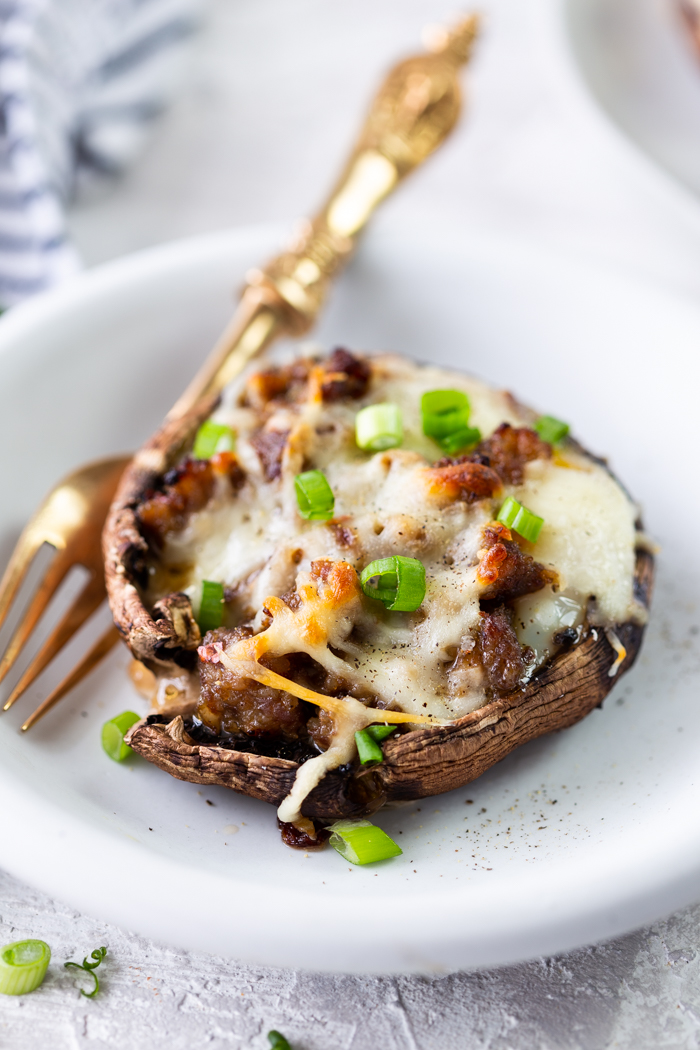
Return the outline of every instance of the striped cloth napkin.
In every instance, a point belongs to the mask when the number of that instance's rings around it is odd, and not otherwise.
[[[182,71],[187,48],[197,28],[205,0],[0,0],[0,306],[8,307],[71,276],[80,268],[80,260],[67,234],[65,211],[67,203],[96,183],[121,173],[142,149],[154,121],[173,95]]]

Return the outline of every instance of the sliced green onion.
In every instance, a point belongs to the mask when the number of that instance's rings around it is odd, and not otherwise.
[[[0,950],[0,994],[11,995],[22,995],[33,991],[43,982],[51,957],[50,947],[43,940],[29,939],[10,943]]]
[[[390,611],[416,611],[420,606],[426,594],[425,568],[419,560],[396,555],[391,557],[372,561],[361,573],[360,580],[363,591],[368,597],[382,601]]]
[[[383,602],[388,605],[396,600],[398,589],[398,574],[394,557],[374,560],[362,571],[360,580],[363,591],[367,596]]]
[[[235,447],[235,435],[230,427],[207,420],[200,427],[196,435],[192,452],[193,457],[197,459],[210,459],[216,452],[233,451]]]
[[[379,742],[381,741],[396,731],[396,725],[373,725],[368,727],[365,731],[373,740]]]
[[[223,585],[214,581],[202,580],[202,592],[199,613],[197,619],[202,635],[221,626],[224,612],[224,590]]]
[[[289,1042],[282,1034],[275,1030],[271,1030],[267,1035],[272,1050],[291,1050]]]
[[[470,408],[469,399],[465,393],[452,389],[427,391],[423,394],[421,400],[421,410],[423,429],[423,433],[439,441],[456,431],[465,429],[469,424]]]
[[[72,968],[81,969],[91,976],[94,982],[94,988],[88,993],[81,989],[81,995],[88,998],[94,998],[99,990],[99,981],[97,976],[94,972],[106,955],[108,950],[104,946],[92,951],[90,957],[94,960],[91,964],[85,956],[82,963],[77,963],[73,961],[65,962],[64,968]]]
[[[333,517],[334,503],[334,494],[324,474],[319,470],[312,470],[300,474],[295,477],[295,485],[297,502],[299,513],[305,520],[327,520]]]
[[[499,512],[497,520],[515,531],[526,540],[534,543],[537,539],[544,523],[544,519],[536,515],[513,498],[509,496],[503,504]]]
[[[401,855],[403,851],[384,831],[365,820],[341,820],[331,826],[330,845],[348,861],[354,864],[362,865],[372,863]]]
[[[421,400],[421,408],[423,432],[434,439],[446,453],[451,455],[476,444],[482,439],[479,428],[469,426],[470,404],[467,395],[460,391],[448,389],[429,391],[423,394]]]
[[[126,711],[103,724],[101,735],[102,746],[107,755],[115,761],[120,762],[133,753],[132,748],[124,742],[124,737],[127,732],[136,722],[140,721],[141,716],[131,711]]]
[[[362,765],[372,762],[379,762],[383,761],[383,753],[381,748],[377,742],[368,734],[367,730],[355,731],[355,741],[357,746],[359,759]]]
[[[481,431],[476,427],[465,427],[456,430],[442,438],[438,442],[443,451],[450,455],[452,455],[465,449],[472,447],[480,442],[482,438]]]
[[[400,445],[403,439],[402,415],[398,405],[389,402],[371,405],[359,411],[355,418],[356,443],[361,449],[371,451],[379,451]]]
[[[425,392],[421,398],[421,411],[423,416],[442,415],[455,411],[470,411],[470,405],[468,397],[464,392],[453,389],[438,389]]]
[[[568,424],[552,416],[547,415],[543,415],[535,423],[534,428],[542,440],[550,444],[555,445],[562,441],[565,436],[569,433],[570,428]]]
[[[378,743],[396,731],[396,725],[374,725],[355,733],[355,739],[361,764],[366,764],[370,762],[383,762],[383,752]]]

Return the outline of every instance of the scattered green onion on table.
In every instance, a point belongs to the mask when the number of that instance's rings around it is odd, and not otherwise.
[[[330,827],[331,835],[329,841],[331,846],[346,860],[353,864],[364,865],[392,858],[401,855],[403,851],[384,831],[366,820],[342,820],[335,823]]]
[[[550,415],[543,415],[534,423],[534,428],[542,440],[550,444],[555,445],[559,443],[568,435],[570,428],[568,424]]]
[[[525,539],[534,543],[537,539],[544,524],[544,519],[536,515],[512,497],[508,497],[504,502],[497,517],[499,522],[512,529]]]
[[[28,939],[10,943],[0,950],[0,994],[11,995],[22,995],[33,991],[40,986],[44,979],[51,957],[50,947],[43,940]]]
[[[81,989],[81,995],[87,998],[94,998],[99,990],[99,981],[95,971],[107,954],[107,948],[103,946],[98,949],[92,951],[90,957],[94,962],[89,962],[86,956],[81,964],[73,961],[69,961],[64,964],[65,968],[74,968],[83,970],[92,977],[94,984],[94,988],[89,993]]]
[[[200,427],[196,435],[193,447],[192,454],[195,459],[208,459],[218,452],[227,451],[233,451],[235,447],[235,433],[227,426],[207,420]]]
[[[366,596],[381,601],[389,611],[416,611],[421,605],[426,593],[425,567],[419,560],[398,555],[387,558],[378,559],[372,562],[362,570],[360,577],[361,588]]]
[[[403,428],[401,411],[398,405],[388,402],[384,402],[365,407],[358,412],[355,418],[355,432],[357,446],[364,450],[376,452],[399,446],[403,440]]]
[[[288,1041],[280,1032],[275,1030],[271,1030],[267,1035],[272,1050],[292,1050]]]
[[[301,517],[307,520],[328,520],[333,517],[334,503],[334,494],[324,474],[319,470],[312,470],[296,475],[295,480],[295,487],[298,510]]]
[[[107,755],[115,761],[120,762],[133,753],[132,749],[124,741],[124,737],[127,732],[136,722],[140,721],[141,716],[132,711],[126,711],[104,723],[102,727],[101,738],[102,746]]]
[[[202,591],[199,611],[197,621],[202,635],[221,626],[224,612],[224,589],[222,584],[214,581],[204,580],[202,584]]]

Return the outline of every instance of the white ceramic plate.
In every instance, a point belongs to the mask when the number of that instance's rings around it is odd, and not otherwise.
[[[654,615],[639,665],[621,681],[603,707],[573,729],[525,746],[468,788],[379,814],[378,821],[405,849],[402,858],[368,869],[350,867],[331,849],[309,857],[281,846],[272,807],[221,789],[199,790],[139,760],[117,766],[100,751],[101,722],[126,708],[144,709],[126,679],[127,653],[119,651],[26,737],[17,728],[42,691],[39,687],[0,720],[0,865],[86,912],[175,945],[272,964],[345,971],[426,971],[502,963],[612,936],[670,911],[700,895],[700,630],[698,554],[697,405],[700,308],[657,290],[514,244],[489,241],[465,244],[419,236],[390,243],[375,231],[341,282],[316,337],[327,345],[398,350],[477,373],[566,420],[590,449],[610,454],[619,473],[643,504],[648,529],[662,544]],[[96,270],[67,288],[21,308],[0,321],[0,455],[2,459],[1,541],[7,554],[24,519],[59,474],[87,459],[133,446],[157,425],[229,314],[232,292],[246,270],[276,248],[278,235],[269,231],[226,234],[168,246]]]
[[[650,157],[696,193],[700,193],[700,152],[697,147],[700,130],[700,59],[695,53],[677,9],[676,0],[562,0],[574,57],[590,90],[609,117]]]

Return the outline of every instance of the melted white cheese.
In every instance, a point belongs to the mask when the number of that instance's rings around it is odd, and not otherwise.
[[[563,460],[571,466],[559,466],[556,461],[537,461],[527,464],[524,484],[517,489],[516,498],[546,522],[532,551],[537,560],[558,571],[561,589],[574,592],[583,598],[596,598],[589,611],[589,618],[593,623],[607,624],[625,621],[633,614],[632,586],[635,558],[635,522],[637,511],[622,489],[604,468],[583,456],[567,451]]]

